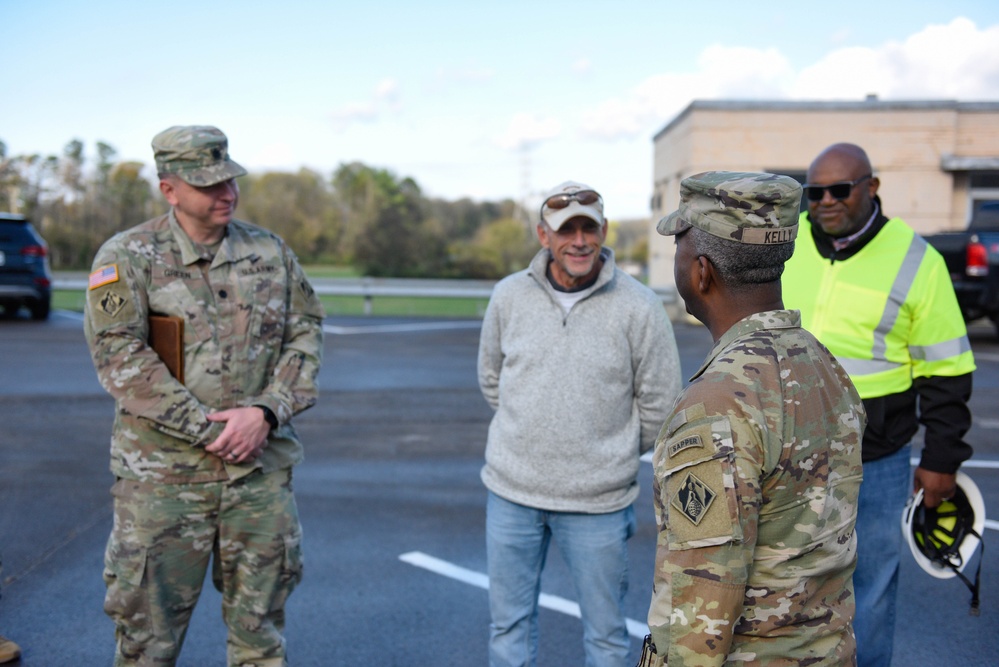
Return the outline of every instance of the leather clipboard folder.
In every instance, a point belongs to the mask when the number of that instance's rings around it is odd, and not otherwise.
[[[181,317],[160,315],[150,315],[148,344],[159,356],[163,361],[172,375],[182,384],[184,384],[184,321]]]

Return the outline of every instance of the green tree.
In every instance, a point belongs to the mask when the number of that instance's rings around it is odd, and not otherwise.
[[[109,227],[102,230],[103,234],[109,235],[128,228],[155,215],[156,201],[151,182],[142,176],[143,162],[127,161],[114,164],[110,171],[105,186],[107,199],[111,209],[108,216]]]
[[[8,158],[7,153],[7,144],[0,139],[0,211],[10,212],[14,210],[14,203],[16,199],[17,186],[18,182],[18,175],[14,167],[13,160]]]
[[[516,205],[511,199],[498,202],[477,202],[467,198],[452,201],[436,198],[426,200],[426,217],[438,221],[442,232],[450,239],[471,239],[485,225],[496,220],[515,217]]]
[[[251,174],[240,179],[241,197],[239,216],[276,231],[305,261],[351,264],[366,274],[380,276],[463,277],[499,277],[524,266],[538,247],[530,232],[514,220],[517,210],[513,201],[478,202],[465,198],[454,201],[425,197],[414,178],[400,178],[388,170],[355,162],[340,165],[329,180],[306,168],[294,173]],[[95,156],[89,163],[84,142],[72,138],[59,156],[9,155],[7,146],[0,140],[0,209],[29,214],[41,228],[50,246],[53,266],[60,268],[87,268],[100,244],[116,232],[136,224],[166,209],[153,184],[143,178],[143,163],[117,161],[117,149],[105,142],[95,143]]]
[[[151,184],[141,175],[144,165],[138,162],[115,162],[117,151],[104,141],[96,144],[97,158],[94,170],[88,173],[85,168],[85,148],[82,141],[75,139],[65,145],[57,170],[59,175],[58,186],[49,193],[41,208],[41,221],[43,232],[49,244],[53,266],[60,268],[83,268],[88,266],[100,245],[113,234],[143,221],[153,215],[155,200]]]
[[[85,146],[78,138],[66,143],[61,156],[21,155],[8,157],[5,145],[0,156],[0,209],[24,213],[32,218],[49,244],[52,264],[57,268],[86,268],[100,244],[115,232],[138,223],[151,216],[154,199],[150,183],[141,176],[142,164],[135,162],[118,163],[115,159],[117,151],[107,143],[99,142],[96,146],[98,157],[93,172],[86,171]]]
[[[490,222],[481,228],[472,240],[458,240],[450,246],[450,255],[456,274],[462,277],[486,279],[497,279],[526,267],[539,249],[539,244],[532,230],[527,230],[522,221],[509,217]]]
[[[423,198],[419,186],[412,178],[397,179],[389,170],[371,168],[360,163],[351,163],[340,166],[333,176],[335,198],[342,214],[344,234],[341,240],[344,255],[353,258],[354,262],[365,274],[375,276],[427,276],[442,275],[446,266],[445,239],[439,226],[431,222],[425,224]]]
[[[240,217],[270,229],[281,236],[304,261],[337,260],[336,248],[341,231],[341,226],[332,191],[323,176],[311,170],[303,168],[296,173],[270,172],[260,175],[249,175],[240,179]]]
[[[9,156],[6,144],[0,140],[0,210],[24,214],[36,219],[40,207],[50,192],[57,188],[58,157],[52,156],[43,156],[39,154]]]

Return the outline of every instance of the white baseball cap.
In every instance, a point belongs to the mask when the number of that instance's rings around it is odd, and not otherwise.
[[[567,221],[575,217],[581,216],[591,219],[601,226],[605,223],[602,198],[596,190],[585,184],[573,181],[566,181],[556,186],[545,194],[544,201],[541,208],[541,218],[551,229],[557,231]]]

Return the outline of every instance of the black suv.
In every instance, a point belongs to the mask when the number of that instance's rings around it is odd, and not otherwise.
[[[0,304],[6,316],[13,317],[22,305],[27,306],[33,319],[44,320],[49,316],[51,302],[51,275],[48,263],[48,246],[26,217],[19,215],[0,212]]]

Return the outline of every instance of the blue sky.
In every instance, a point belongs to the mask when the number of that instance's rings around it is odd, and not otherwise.
[[[143,161],[152,177],[150,138],[174,124],[213,124],[228,133],[232,157],[252,171],[312,168],[328,176],[338,164],[356,160],[414,178],[428,196],[530,199],[565,179],[585,181],[602,192],[611,218],[646,217],[652,185],[652,136],[693,99],[860,99],[872,92],[884,99],[999,100],[999,1],[774,3],[640,1],[508,2],[314,2],[306,0],[148,3],[131,1],[0,0],[0,137],[11,154],[59,154],[70,139],[82,139],[92,160],[98,139],[116,147],[119,158]]]

